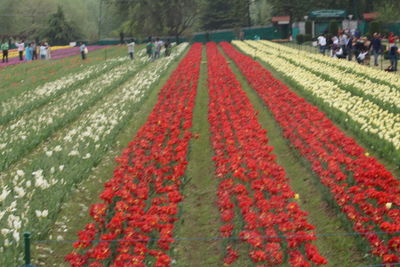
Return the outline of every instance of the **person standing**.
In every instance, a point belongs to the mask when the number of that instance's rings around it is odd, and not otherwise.
[[[353,44],[354,40],[354,36],[352,35],[350,35],[350,37],[348,39],[346,47],[348,59],[350,61],[352,61],[353,56],[354,52]]]
[[[372,49],[372,53],[374,57],[374,65],[376,66],[380,65],[378,63],[378,58],[382,50],[382,46],[380,37],[378,33],[374,33],[373,36],[373,38],[370,44],[369,49],[373,48]]]
[[[389,45],[389,49],[396,44],[395,43],[395,42],[397,38],[396,35],[395,37],[393,32],[390,32],[388,38]]]
[[[83,60],[87,59],[86,58],[86,56],[87,52],[86,54],[87,49],[85,44],[82,42],[80,44],[80,51],[82,59]]]
[[[325,54],[327,43],[326,39],[325,34],[321,34],[317,39],[318,40],[318,44],[320,48],[320,52],[322,55],[326,55]]]
[[[25,59],[27,62],[32,61],[33,56],[33,52],[32,48],[33,44],[31,44],[33,43],[29,44],[26,46],[25,53]]]
[[[2,55],[3,55],[2,60],[3,64],[5,62],[8,62],[8,55],[9,45],[7,41],[3,40],[2,44],[1,45]]]
[[[171,44],[169,39],[168,38],[164,45],[165,47],[165,55],[166,57],[170,56],[171,50]]]
[[[343,55],[346,56],[347,54],[347,48],[348,38],[346,34],[342,31],[339,36],[339,45],[343,52]]]
[[[45,43],[41,43],[41,45],[39,49],[40,53],[40,58],[41,60],[45,60],[47,57],[47,47],[46,47]]]
[[[32,60],[36,60],[38,59],[37,46],[35,40],[34,43],[33,41],[31,45],[32,51]]]
[[[395,44],[390,48],[389,53],[389,59],[391,64],[388,70],[389,71],[397,71],[398,55],[398,48]]]
[[[147,45],[146,46],[146,51],[150,59],[151,58],[153,59],[154,48],[154,44],[153,40],[149,39],[149,41]]]
[[[158,38],[157,39],[155,45],[155,57],[156,59],[160,57],[161,50],[163,45],[163,41]]]
[[[14,44],[18,47],[17,48],[19,55],[19,60],[22,61],[23,59],[23,54],[25,49],[24,40],[20,41],[22,42],[17,42]]]
[[[51,49],[50,45],[46,42],[45,44],[46,48],[46,59],[50,60],[51,58]]]
[[[133,39],[127,44],[128,48],[128,52],[131,59],[132,60],[134,59],[135,43]]]

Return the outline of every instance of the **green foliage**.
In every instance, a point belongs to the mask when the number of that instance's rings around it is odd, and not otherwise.
[[[382,23],[378,21],[373,21],[369,23],[369,31],[371,34],[372,36],[375,33],[382,33],[383,29]]]
[[[253,0],[255,1],[251,1],[250,11],[251,21],[252,21],[252,25],[263,25],[270,24],[271,22],[272,14],[271,16],[272,7],[268,0]]]
[[[68,22],[65,17],[63,9],[59,5],[57,12],[51,15],[50,16],[48,22],[48,26],[41,35],[42,38],[47,38],[49,42],[53,45],[64,45],[81,37],[81,35],[78,30],[77,26],[72,22]]]
[[[332,36],[336,36],[338,34],[339,26],[337,22],[335,21],[331,21],[329,24],[328,30],[330,35],[331,34]]]
[[[124,1],[114,0],[114,2],[116,9],[121,12],[119,16],[126,16],[125,22],[121,26],[125,33],[138,37],[142,37],[158,35],[168,35],[178,37],[191,27],[197,18],[199,5],[197,0],[172,0],[168,1],[150,0]]]
[[[305,26],[305,30],[306,34],[310,34],[311,36],[312,32],[312,22],[308,20],[307,22],[306,20]]]
[[[297,43],[300,44],[304,43],[305,42],[305,38],[304,34],[298,34],[296,37]]]
[[[357,17],[361,14],[366,12],[370,12],[374,10],[372,4],[370,0],[326,0],[322,1],[318,0],[284,0],[286,1],[278,0],[268,0],[272,7],[272,16],[286,15],[290,15],[294,21],[303,19],[304,15],[308,14],[311,11],[321,9],[344,9]],[[373,3],[379,2],[381,3],[385,0],[377,0]]]
[[[247,0],[207,0],[203,11],[202,21],[203,29],[208,30],[222,29],[249,26],[250,22],[250,2]]]
[[[400,20],[400,1],[397,1],[385,0],[383,4],[379,5],[377,5],[377,10],[379,13],[379,17],[378,15],[377,21],[384,23],[389,23],[396,22]]]

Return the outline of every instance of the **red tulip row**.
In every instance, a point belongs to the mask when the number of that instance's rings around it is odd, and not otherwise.
[[[292,92],[259,64],[250,57],[243,55],[228,43],[220,44],[226,53],[234,60],[250,84],[257,92],[282,128],[285,138],[289,139],[291,144],[307,159],[313,170],[320,178],[322,184],[326,186],[340,209],[346,214],[352,225],[354,230],[362,234],[371,246],[373,254],[380,257],[384,263],[400,262],[400,183],[385,167],[372,157],[352,139],[348,137],[329,120],[317,107],[313,106]],[[381,234],[385,231],[389,234]]]
[[[307,222],[305,212],[301,210],[295,199],[295,195],[288,183],[284,169],[277,164],[275,155],[271,153],[273,149],[268,143],[266,132],[258,122],[257,114],[222,54],[218,50],[215,43],[207,43],[209,94],[210,94],[209,117],[212,144],[215,152],[214,160],[216,167],[216,176],[221,179],[218,189],[218,205],[223,225],[220,229],[221,236],[227,239],[227,251],[224,261],[228,266],[237,260],[239,253],[235,247],[234,237],[238,234],[242,242],[248,243],[250,259],[259,266],[269,266],[289,262],[291,266],[312,266],[312,264],[326,264],[326,260],[318,253],[317,249],[311,242],[316,239],[313,231],[314,227]]]
[[[177,219],[178,205],[183,199],[180,189],[187,164],[186,160],[189,142],[192,137],[191,131],[193,112],[199,75],[202,49],[201,44],[196,44],[190,50],[161,91],[157,103],[144,126],[140,129],[135,138],[117,159],[119,166],[115,169],[113,178],[105,184],[105,188],[100,197],[104,202],[92,205],[89,212],[95,222],[86,225],[85,230],[78,232],[79,240],[74,245],[75,251],[65,257],[72,266],[137,266],[170,266],[172,260],[168,254],[173,238],[174,224]]]

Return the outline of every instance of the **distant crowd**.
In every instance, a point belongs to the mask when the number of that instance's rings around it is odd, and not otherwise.
[[[374,58],[374,65],[378,67],[378,58],[384,54],[384,47],[382,44],[382,35],[379,33],[374,33],[371,39],[361,36],[356,32],[352,33],[348,30],[342,31],[340,29],[337,36],[330,36],[326,33],[321,34],[318,38],[318,44],[321,54],[325,55],[327,52],[332,57],[351,60],[355,58],[358,63],[369,65],[371,56]],[[391,32],[387,37],[388,41],[388,45],[387,49],[388,53],[388,58],[390,61],[390,65],[385,71],[397,71],[397,63],[399,56],[398,47],[395,40],[400,39]]]
[[[19,60],[22,61],[31,61],[40,59],[44,60],[51,59],[51,47],[47,42],[43,42],[37,45],[36,42],[31,42],[27,44],[22,40],[14,43],[18,52]],[[11,46],[11,42],[4,39],[1,43],[0,47],[2,51],[2,63],[7,63],[9,60],[9,51]]]

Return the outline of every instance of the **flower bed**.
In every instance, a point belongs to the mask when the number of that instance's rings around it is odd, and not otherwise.
[[[156,266],[170,266],[171,258],[168,254],[173,240],[174,224],[178,219],[178,204],[182,201],[181,188],[187,164],[186,160],[189,142],[192,136],[190,129],[192,125],[193,110],[199,76],[202,46],[198,44],[193,46],[160,92],[158,101],[146,123],[139,131],[135,138],[117,159],[119,166],[115,169],[113,178],[105,184],[105,188],[100,197],[105,201],[91,206],[90,213],[95,222],[87,224],[85,230],[78,232],[79,240],[74,245],[75,251],[65,258],[73,266],[121,266],[132,264],[139,266],[151,265]],[[99,239],[103,242],[93,242]],[[120,240],[114,243],[110,240]]]
[[[311,242],[316,239],[313,231],[314,227],[307,222],[305,212],[301,210],[296,201],[296,194],[291,190],[283,168],[276,163],[276,156],[272,154],[273,147],[269,146],[266,131],[262,128],[257,119],[257,114],[223,56],[219,53],[215,43],[208,43],[207,52],[209,65],[208,74],[210,100],[209,109],[209,121],[211,126],[212,142],[215,153],[216,176],[221,180],[218,190],[218,206],[223,224],[220,228],[221,236],[227,238],[226,243],[227,252],[224,261],[225,265],[234,263],[239,256],[236,247],[235,234],[239,235],[241,241],[247,243],[249,251],[248,255],[254,263],[270,266],[289,262],[290,266],[309,266],[313,264],[327,264],[326,260],[320,256],[317,249]]]
[[[228,44],[222,44],[225,51],[236,63],[251,85],[257,92],[271,112],[283,130],[283,134],[308,162],[313,170],[320,178],[321,183],[328,189],[338,208],[346,215],[354,230],[361,234],[370,244],[372,253],[380,258],[385,263],[397,263],[400,259],[400,237],[398,233],[400,228],[400,182],[375,159],[371,157],[352,139],[346,136],[321,112],[315,107],[309,104],[292,92],[283,84],[276,79],[258,63],[251,58],[240,53]],[[387,232],[383,235],[379,235],[380,232]]]
[[[21,253],[21,247],[20,240],[22,231],[27,230],[35,231],[35,239],[42,239],[47,237],[47,233],[56,218],[64,199],[75,186],[89,175],[93,167],[97,165],[114,142],[116,136],[142,104],[145,98],[170,64],[180,56],[187,47],[187,43],[183,43],[173,50],[170,57],[166,57],[153,62],[134,76],[132,80],[123,84],[112,94],[107,96],[103,101],[84,112],[75,122],[64,129],[42,146],[40,150],[26,160],[20,162],[0,175],[1,192],[0,197],[0,225],[2,238],[0,242],[0,250],[4,252],[0,258],[0,266],[14,266]]]
[[[258,50],[242,42],[234,42],[242,51],[252,55],[256,53],[258,57],[290,80],[294,85],[311,99],[316,104],[321,107],[330,115],[347,128],[350,128],[362,140],[378,151],[389,160],[395,162],[400,163],[400,114],[389,112],[383,109],[376,104],[362,97],[353,95],[348,92],[343,90],[336,84],[331,81],[326,80],[301,67],[296,66],[288,61],[273,55],[264,53],[257,43],[254,44],[260,49]]]
[[[111,62],[103,64],[98,67],[93,67],[90,71],[86,72],[81,76],[77,75],[64,79],[64,84],[59,81],[52,82],[51,85],[45,85],[11,100],[7,101],[8,107],[12,108],[12,103],[21,103],[8,112],[15,115],[26,110],[24,115],[8,124],[0,126],[0,171],[3,171],[25,154],[39,144],[60,127],[65,125],[76,117],[93,104],[104,96],[111,92],[122,83],[128,79],[149,62],[147,56],[143,56],[134,65],[130,61],[120,64]],[[57,96],[59,97],[41,108],[35,109],[33,108],[51,100]],[[18,101],[26,98],[25,105]],[[101,72],[98,77],[96,71]],[[29,114],[29,109],[33,109]],[[79,76],[82,80],[77,79]]]

